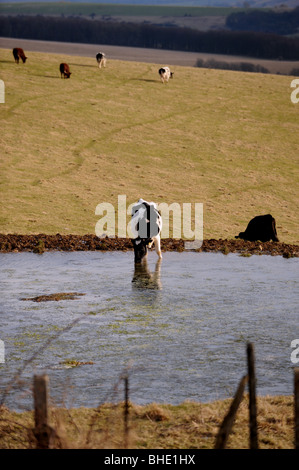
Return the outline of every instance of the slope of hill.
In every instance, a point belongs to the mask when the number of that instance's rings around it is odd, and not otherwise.
[[[298,132],[297,105],[290,101],[290,77],[252,74],[174,66],[174,78],[166,86],[160,82],[157,71],[160,64],[109,60],[106,68],[99,71],[93,58],[31,52],[26,64],[14,64],[10,50],[1,50],[1,76],[5,84],[5,103],[1,104],[2,152],[1,184],[2,192],[0,233],[94,233],[99,216],[94,213],[97,205],[103,202],[113,203],[117,210],[118,195],[126,195],[128,205],[141,197],[161,203],[188,203],[202,202],[204,206],[204,238],[232,238],[243,229],[252,217],[259,214],[271,213],[277,220],[279,238],[286,243],[298,243]],[[72,73],[71,80],[61,80],[58,68],[61,61],[69,63]]]
[[[41,15],[46,16],[77,17],[114,23],[128,22],[136,24],[159,25],[159,26],[189,28],[202,31],[231,29],[228,22],[231,16],[242,15],[256,15],[245,21],[249,26],[249,31],[261,31],[268,32],[270,22],[272,29],[269,31],[279,34],[281,29],[284,31],[280,34],[289,34],[284,30],[290,29],[290,33],[294,26],[292,18],[288,20],[283,16],[292,14],[293,9],[283,4],[273,8],[271,6],[259,5],[255,3],[241,2],[237,5],[227,6],[221,3],[216,6],[197,6],[186,4],[144,4],[137,4],[74,2],[36,2],[6,2],[0,3],[0,14],[12,16],[21,15]],[[269,20],[265,17],[271,13],[273,15]],[[231,26],[235,29],[235,17]],[[240,30],[244,30],[244,25],[240,23]]]

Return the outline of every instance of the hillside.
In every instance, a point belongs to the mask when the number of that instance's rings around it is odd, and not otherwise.
[[[4,2],[0,4],[0,15],[49,15],[67,17],[74,16],[113,23],[128,22],[136,24],[149,24],[171,26],[186,27],[202,31],[206,31],[210,29],[221,29],[225,28],[225,22],[228,15],[234,12],[238,12],[247,11],[243,8],[229,8],[222,5],[215,7],[207,6],[201,7],[180,3],[171,5],[155,3],[151,4],[130,2],[127,4],[107,2],[103,3],[81,2]]]
[[[178,6],[207,7],[205,6],[214,7],[235,7],[244,6],[244,0],[105,0],[101,3],[108,5],[114,4],[127,5],[127,4],[134,5],[168,6]],[[297,0],[247,0],[245,3],[251,7],[281,7],[282,5],[286,7],[292,7],[297,6]],[[96,0],[68,0],[68,3],[73,4],[80,3],[91,4],[100,3]],[[8,3],[12,4],[19,3],[28,3],[27,0],[7,0],[3,3]],[[39,0],[39,3],[49,3],[48,0]]]
[[[118,195],[126,195],[128,204],[140,198],[169,203],[202,202],[204,206],[204,238],[232,238],[244,228],[254,215],[270,213],[276,218],[279,239],[287,243],[298,243],[298,107],[290,101],[291,77],[253,74],[173,66],[174,78],[166,86],[160,82],[157,71],[161,64],[108,60],[106,69],[98,70],[94,58],[30,52],[26,64],[15,64],[10,50],[1,50],[0,75],[5,84],[5,104],[1,104],[1,142],[2,152],[0,233],[93,233],[99,216],[95,215],[96,206],[103,201],[117,206]],[[62,80],[58,70],[60,61],[69,63],[72,75],[70,80]]]

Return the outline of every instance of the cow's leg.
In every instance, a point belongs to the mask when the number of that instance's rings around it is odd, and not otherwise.
[[[160,243],[160,235],[158,235],[158,236],[154,238],[155,250],[160,259],[162,258],[161,248]]]

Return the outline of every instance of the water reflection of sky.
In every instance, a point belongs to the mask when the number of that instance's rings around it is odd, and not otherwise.
[[[113,387],[124,368],[130,364],[131,400],[137,403],[160,402],[179,403],[185,400],[208,401],[233,395],[240,379],[246,370],[246,342],[251,340],[255,344],[258,394],[291,394],[293,385],[290,341],[299,337],[298,324],[298,260],[263,255],[244,258],[236,254],[194,253],[165,253],[159,267],[155,253],[149,253],[147,267],[140,272],[134,268],[133,253],[55,252],[41,255],[29,253],[0,254],[2,295],[1,302],[1,339],[5,344],[5,364],[0,364],[1,386],[2,390],[25,361],[48,340],[77,318],[78,322],[72,329],[61,334],[25,368],[21,377],[28,383],[21,389],[12,391],[6,400],[11,407],[32,407],[32,398],[28,390],[34,373],[48,372],[52,397],[57,405],[67,401],[68,406],[94,406],[105,400],[111,400]],[[74,300],[35,303],[21,299],[56,292],[78,292],[86,294]],[[67,360],[75,360],[94,364],[68,369],[61,363]]]

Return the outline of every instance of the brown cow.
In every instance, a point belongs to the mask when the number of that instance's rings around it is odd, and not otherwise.
[[[69,65],[65,63],[61,63],[60,65],[60,69],[61,77],[61,79],[63,75],[64,79],[66,78],[70,78],[71,73],[69,67]]]
[[[25,63],[27,58],[25,55],[24,50],[21,48],[14,48],[13,51],[13,55],[16,63],[17,63],[18,65],[20,57],[22,59],[23,63]]]

